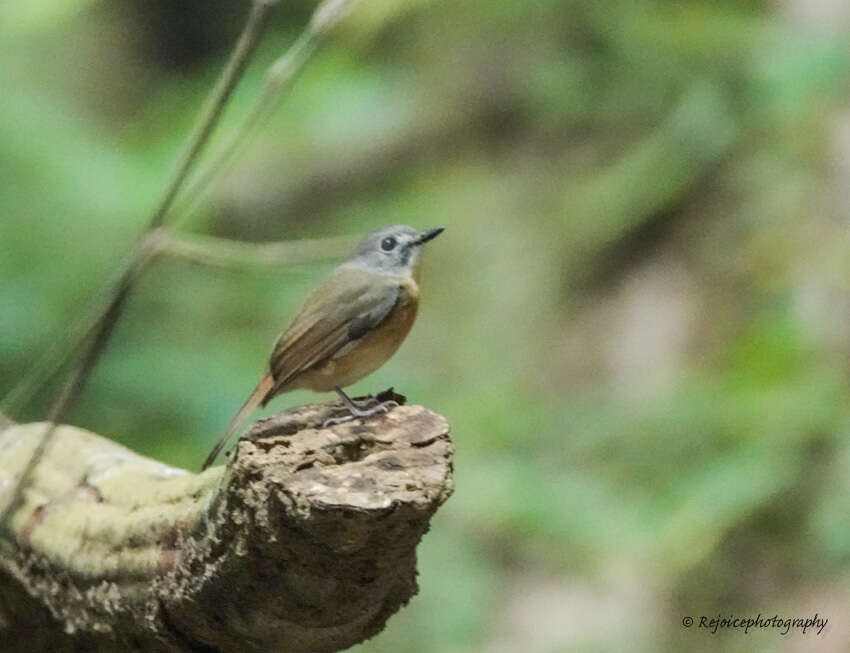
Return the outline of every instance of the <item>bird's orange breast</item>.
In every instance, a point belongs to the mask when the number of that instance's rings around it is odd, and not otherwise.
[[[383,365],[397,350],[407,336],[415,320],[418,307],[418,287],[413,279],[405,279],[400,283],[402,291],[394,307],[383,321],[364,335],[324,362],[300,376],[298,386],[319,392],[329,391],[338,386],[345,387],[368,375]]]

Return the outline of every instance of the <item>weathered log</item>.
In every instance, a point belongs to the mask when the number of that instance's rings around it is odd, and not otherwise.
[[[402,406],[363,422],[358,420],[322,429],[321,424],[340,406],[310,405],[261,420],[239,442],[232,462],[196,475],[143,457],[104,438],[71,426],[59,427],[47,453],[0,539],[0,649],[20,651],[144,650],[205,651],[338,651],[372,636],[417,592],[415,549],[433,514],[452,492],[452,449],[447,422],[440,416],[419,406]],[[34,448],[44,424],[13,425],[0,432],[0,506],[10,497],[13,481]]]

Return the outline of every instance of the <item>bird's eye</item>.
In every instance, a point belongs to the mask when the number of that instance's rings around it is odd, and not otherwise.
[[[394,249],[397,245],[397,241],[394,237],[390,236],[385,238],[381,242],[381,248],[385,251],[390,251]]]

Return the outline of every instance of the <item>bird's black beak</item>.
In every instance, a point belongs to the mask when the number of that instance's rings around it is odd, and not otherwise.
[[[411,244],[417,246],[421,245],[433,239],[437,236],[444,231],[444,227],[439,227],[430,229],[423,232],[418,239],[414,240]]]

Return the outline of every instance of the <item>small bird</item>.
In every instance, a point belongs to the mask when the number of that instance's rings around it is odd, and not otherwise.
[[[394,401],[356,403],[342,389],[376,370],[392,356],[407,336],[415,320],[419,298],[418,275],[421,246],[442,233],[443,226],[421,232],[405,225],[393,225],[372,232],[361,241],[348,260],[333,270],[327,279],[311,293],[277,341],[269,361],[269,369],[233,419],[205,461],[202,469],[208,468],[232,435],[257,407],[264,407],[274,396],[302,387],[318,392],[337,391],[350,415],[325,422],[335,423],[388,411]]]

